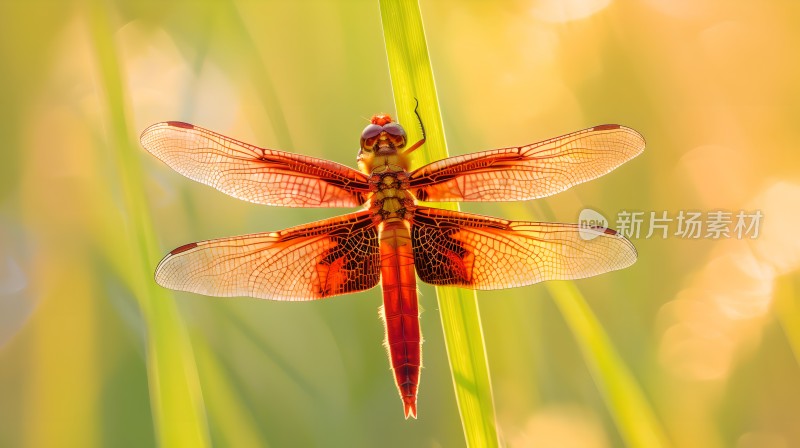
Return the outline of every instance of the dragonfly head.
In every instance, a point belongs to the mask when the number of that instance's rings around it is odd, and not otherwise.
[[[374,155],[394,155],[405,146],[407,137],[404,129],[399,123],[393,122],[391,117],[386,114],[379,114],[373,116],[369,123],[364,129],[361,134],[359,158],[366,157],[374,157]]]

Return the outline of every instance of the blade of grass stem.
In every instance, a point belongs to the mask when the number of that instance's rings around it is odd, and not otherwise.
[[[427,137],[425,147],[415,152],[415,163],[427,163],[447,157],[444,134],[419,6],[417,0],[380,0],[380,7],[394,98],[399,122],[404,123],[409,136],[416,134],[422,136],[416,128],[417,119],[414,114],[415,98],[419,101],[419,111],[425,126]],[[437,286],[436,290],[447,351],[462,425],[468,446],[498,446],[498,436],[494,411],[492,391],[477,301],[474,291]],[[455,205],[442,208],[459,209]]]
[[[236,447],[264,447],[268,445],[259,432],[259,427],[252,410],[245,402],[244,391],[238,389],[234,384],[235,380],[229,377],[222,361],[218,359],[213,350],[199,334],[194,340],[193,346],[197,363],[203,373],[204,383],[211,386],[206,389],[209,417],[218,424],[212,427],[225,429],[218,434],[221,440],[217,441],[220,445]]]
[[[613,344],[576,285],[568,281],[544,282],[544,284],[563,316],[580,349],[585,362],[626,445],[633,447],[668,447],[670,444],[660,423],[636,380],[615,349]],[[539,201],[531,204],[530,208],[535,210],[534,216],[543,217],[549,221],[554,221],[554,214],[545,201]]]
[[[569,328],[576,340],[596,385],[600,391],[623,439],[629,447],[669,447],[664,431],[634,377],[617,353],[612,343],[581,293],[574,283],[567,281],[546,282],[546,287],[566,321]]]
[[[90,30],[96,56],[106,116],[107,144],[117,149],[114,159],[117,165],[116,173],[121,184],[128,227],[119,238],[121,245],[128,244],[123,251],[110,251],[127,256],[125,275],[137,298],[147,329],[146,351],[150,396],[159,444],[166,447],[183,446],[201,447],[209,445],[209,433],[198,376],[189,339],[171,294],[156,285],[152,276],[154,264],[160,257],[155,240],[148,207],[145,202],[143,177],[136,154],[138,150],[129,132],[127,116],[128,105],[123,87],[119,62],[109,18],[110,12],[105,9],[107,4],[99,0],[89,3]]]
[[[269,118],[268,125],[272,127],[276,140],[277,147],[284,148],[293,148],[292,138],[280,99],[271,72],[259,50],[255,41],[248,29],[235,1],[219,3],[220,13],[226,18],[222,23],[231,29],[226,35],[231,36],[237,50],[236,54],[239,60],[244,60],[247,68],[244,72],[248,73],[255,88],[260,102]]]
[[[797,276],[791,274],[776,278],[774,297],[775,304],[774,311],[782,327],[794,355],[796,362],[800,363],[800,307],[797,302],[796,290],[796,286],[798,282]]]

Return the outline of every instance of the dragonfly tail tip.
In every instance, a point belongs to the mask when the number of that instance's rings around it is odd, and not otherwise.
[[[412,418],[417,419],[416,401],[415,397],[404,397],[404,404],[405,418],[409,420],[409,417],[414,417]]]

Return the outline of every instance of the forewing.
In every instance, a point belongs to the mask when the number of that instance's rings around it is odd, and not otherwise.
[[[257,147],[187,123],[171,121],[154,124],[143,132],[140,139],[143,147],[178,172],[191,179],[213,187],[236,198],[260,204],[296,207],[354,207],[364,203],[369,189],[366,175],[347,166],[321,159]]]
[[[367,210],[276,232],[263,233],[191,243],[175,249],[162,260],[156,271],[156,282],[167,288],[214,296],[249,296],[274,300],[312,300],[369,289],[378,284],[380,277],[380,263],[378,230]]]
[[[641,153],[645,145],[643,137],[632,129],[616,125],[602,125],[526,146],[491,150],[440,160],[415,170],[410,177],[410,189],[417,198],[424,201],[503,201],[526,200],[549,196],[605,174]]]
[[[415,265],[418,275],[424,282],[439,285],[450,285],[485,290],[523,286],[547,280],[560,280],[584,278],[627,267],[635,262],[637,255],[634,247],[629,241],[611,229],[597,228],[579,231],[578,225],[570,224],[508,221],[496,218],[423,207],[418,207],[414,213],[411,228]]]

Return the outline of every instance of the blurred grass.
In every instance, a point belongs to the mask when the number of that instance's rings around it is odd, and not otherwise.
[[[122,233],[128,237],[119,242],[124,248],[109,247],[110,259],[135,293],[146,325],[146,353],[150,395],[157,437],[161,446],[168,447],[186,446],[201,447],[210,445],[206,416],[192,349],[172,295],[153,281],[152,268],[160,256],[155,240],[148,206],[145,201],[142,171],[137,157],[138,147],[132,143],[127,115],[128,104],[123,86],[119,61],[109,20],[110,14],[102,0],[90,3],[89,24],[105,102],[107,144],[116,150],[117,173],[122,190],[128,228]]]
[[[34,369],[30,377],[34,391],[30,405],[37,410],[35,415],[27,415],[24,424],[26,442],[31,446],[57,446],[64,440],[83,446],[98,446],[100,437],[93,422],[101,413],[98,404],[99,393],[97,389],[87,391],[73,385],[100,382],[103,378],[99,365],[97,339],[102,336],[97,324],[98,316],[93,306],[90,264],[84,257],[67,257],[63,254],[49,252],[47,261],[38,268],[37,280],[47,280],[47,286],[42,292],[42,311],[46,317],[36,322],[35,330],[37,335],[31,353]],[[74,301],[58,300],[67,289],[76,296]],[[52,350],[53,340],[58,340],[62,350]],[[60,372],[56,381],[51,378],[50,372]],[[42,429],[42,420],[48,421],[47,430]],[[63,269],[64,264],[71,265],[71,269]]]
[[[382,0],[380,4],[384,36],[398,121],[404,124],[412,143],[422,136],[419,130],[412,132],[417,126],[417,118],[414,113],[415,99],[419,101],[419,112],[426,129],[426,144],[414,153],[414,161],[417,166],[448,157],[441,118],[418,0]],[[498,437],[489,370],[476,295],[474,291],[456,288],[435,287],[437,295],[447,351],[463,429],[467,445],[477,447],[498,446]],[[436,205],[441,208],[458,210],[457,204],[448,204],[443,207]],[[426,393],[421,385],[421,394]]]
[[[213,441],[219,446],[242,447],[264,447],[269,446],[258,431],[258,424],[252,411],[241,398],[242,391],[232,388],[232,382],[220,361],[204,339],[202,334],[193,339],[193,346],[198,368],[203,374],[205,383],[214,386],[206,388],[205,399],[210,419],[214,421],[216,427],[225,428],[225,431],[219,431],[219,439]]]
[[[617,350],[589,306],[585,298],[573,281],[550,281],[543,284],[564,318],[581,351],[582,356],[626,445],[632,447],[666,447],[670,445],[665,432],[635,378],[618,354]],[[539,212],[536,214],[550,221],[556,220],[554,214],[545,201],[538,201],[532,207]],[[506,208],[517,208],[508,204]]]
[[[785,275],[776,279],[775,292],[775,312],[790,346],[796,362],[800,365],[800,307],[798,303],[797,291],[798,277],[795,273],[795,275]]]
[[[564,317],[581,350],[585,361],[627,446],[648,448],[669,446],[665,433],[634,377],[625,365],[608,336],[586,302],[585,298],[574,283],[566,281],[555,281],[544,284]]]

